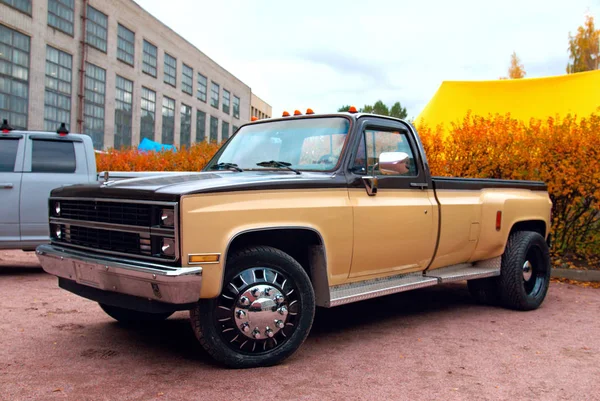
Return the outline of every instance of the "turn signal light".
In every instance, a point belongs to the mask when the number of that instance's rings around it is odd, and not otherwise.
[[[189,264],[208,263],[218,263],[220,259],[220,255],[218,254],[203,254],[201,255],[188,255],[188,260]]]

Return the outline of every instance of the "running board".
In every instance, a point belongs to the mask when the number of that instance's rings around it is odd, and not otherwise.
[[[500,275],[500,269],[501,257],[473,263],[468,263],[450,266],[429,271],[398,275],[330,287],[330,301],[326,303],[325,307],[332,307],[354,302],[411,290],[433,286],[444,283],[498,276]]]

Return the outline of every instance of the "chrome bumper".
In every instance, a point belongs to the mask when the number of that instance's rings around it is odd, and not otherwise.
[[[69,280],[75,281],[80,284],[102,290],[135,296],[172,304],[184,304],[198,301],[200,293],[202,278],[202,267],[187,268],[166,266],[127,260],[122,260],[110,257],[92,257],[82,252],[50,245],[41,245],[36,248],[37,256],[44,270],[48,273]]]

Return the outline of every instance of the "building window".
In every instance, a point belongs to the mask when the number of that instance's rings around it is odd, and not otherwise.
[[[201,74],[199,73],[198,72],[197,84],[198,82],[197,93],[197,98],[202,101],[205,102],[207,101],[207,78]]]
[[[141,99],[141,122],[140,141],[145,138],[154,141],[155,125],[156,96],[156,92],[142,86]]]
[[[31,16],[32,14],[32,1],[30,0],[0,0],[0,3],[2,3],[14,8],[27,14]]]
[[[171,145],[174,144],[174,134],[175,122],[174,118],[175,106],[175,100],[165,96],[163,97],[162,112],[162,137],[161,141],[163,144],[167,144]]]
[[[117,59],[122,61],[133,66],[134,62],[135,43],[135,36],[134,32],[128,29],[120,24],[118,24],[118,30],[117,53]]]
[[[87,11],[86,38],[86,43],[106,53],[107,49],[107,35],[108,19],[107,15],[88,5]]]
[[[232,135],[235,134],[239,127],[234,125],[232,127]]]
[[[145,73],[155,77],[157,76],[157,47],[148,42],[145,39],[143,42],[143,60],[142,71]]]
[[[44,129],[47,131],[56,131],[61,123],[65,123],[67,128],[70,129],[70,116],[71,104],[72,82],[72,56],[66,53],[49,46],[47,46],[46,53],[45,83]]]
[[[184,64],[182,64],[182,91],[187,94],[192,95],[193,93],[193,69],[190,67]]]
[[[165,52],[164,65],[164,82],[176,88],[176,81],[177,61],[175,58],[166,53]]]
[[[219,107],[219,92],[220,88],[218,84],[211,82],[212,83],[211,90],[211,106],[212,106],[218,109]]]
[[[63,32],[73,36],[74,32],[74,0],[48,0],[48,25],[53,27]]]
[[[222,109],[224,113],[229,114],[230,112],[230,92],[224,89],[223,92],[223,98]]]
[[[233,98],[233,117],[239,119],[240,107],[240,101],[239,97],[235,96]]]
[[[206,137],[206,113],[202,111],[197,109],[196,120],[196,142],[201,142],[206,140],[205,135]]]
[[[180,113],[180,147],[189,147],[191,143],[191,120],[192,108],[184,104],[181,104]]]
[[[229,132],[229,123],[224,121],[222,123],[222,127],[221,140],[222,142],[226,141],[229,137],[230,133]]]
[[[217,143],[218,141],[218,119],[215,117],[211,116],[210,119],[210,138],[209,138],[211,143]]]
[[[27,129],[28,117],[29,62],[30,52],[30,38],[4,26],[0,25],[0,120],[7,119],[11,126],[16,129]]]
[[[114,148],[117,149],[126,146],[132,146],[132,108],[133,86],[133,82],[129,80],[117,75],[116,80],[115,114],[115,125]]]
[[[91,136],[95,149],[102,149],[104,145],[104,128],[105,106],[105,94],[106,70],[90,63],[86,62],[85,71],[85,94],[84,117],[84,122],[83,133]]]

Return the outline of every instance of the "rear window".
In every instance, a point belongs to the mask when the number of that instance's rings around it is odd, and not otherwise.
[[[33,140],[32,153],[32,172],[53,173],[73,173],[76,169],[76,164],[74,146],[73,142],[67,141],[41,140]]]
[[[0,140],[0,172],[13,172],[14,170],[17,152],[19,141],[19,139],[10,138],[4,138]]]

